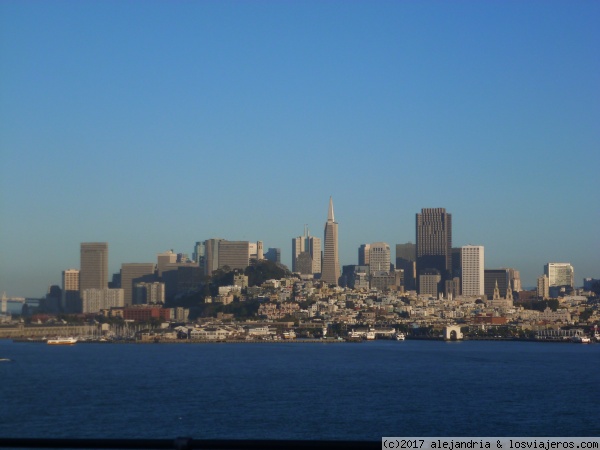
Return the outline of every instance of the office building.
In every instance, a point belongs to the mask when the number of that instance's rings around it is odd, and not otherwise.
[[[155,263],[124,263],[121,267],[121,288],[123,289],[125,306],[129,306],[133,304],[133,286],[138,283],[145,282],[155,282]]]
[[[549,287],[567,287],[574,288],[574,271],[573,266],[569,263],[549,263],[544,266],[544,274],[548,277]]]
[[[406,291],[416,290],[416,245],[410,242],[403,244],[396,244],[396,269],[404,271],[404,287]]]
[[[543,275],[537,278],[537,296],[540,298],[544,299],[548,299],[549,297],[549,280],[547,276],[548,275]]]
[[[204,274],[208,276],[212,275],[213,271],[217,270],[219,266],[219,243],[224,239],[216,238],[205,240],[205,261]]]
[[[338,252],[338,224],[334,218],[334,212],[332,198],[330,197],[327,221],[324,230],[324,249],[321,279],[326,283],[332,285],[338,285],[338,280],[340,276],[340,268]]]
[[[445,208],[423,208],[421,212],[416,214],[416,246],[417,268],[418,273],[426,269],[435,269],[439,271],[443,281],[452,277],[452,225],[451,214],[446,212]]]
[[[69,313],[77,313],[81,312],[81,301],[79,284],[80,271],[75,269],[68,269],[62,272],[62,280],[61,307],[62,311]]]
[[[370,271],[372,274],[376,272],[390,272],[391,254],[390,247],[387,243],[383,242],[378,242],[374,243],[368,244],[369,263]]]
[[[480,296],[485,295],[484,272],[484,246],[479,246],[468,245],[461,247],[461,260],[462,264],[461,273],[462,273],[461,290],[463,296]]]
[[[497,287],[501,295],[505,296],[509,288],[512,292],[512,287],[509,269],[484,269],[484,292],[487,299],[492,299],[496,288]]]
[[[296,238],[292,239],[292,272],[298,272],[304,274],[317,274],[321,273],[321,239],[310,235],[307,227],[305,225],[304,235]],[[307,269],[308,256],[302,257],[302,271],[297,267],[298,259],[302,253],[307,253],[310,258],[310,267]]]
[[[139,283],[135,283],[133,287],[133,304],[165,304],[165,284],[161,282],[141,282]]]
[[[91,243],[81,243],[80,248],[80,263],[79,284],[80,294],[86,289],[105,289],[108,285],[108,243],[89,242]]]
[[[279,248],[268,248],[267,252],[265,252],[265,258],[270,261],[276,263],[280,264],[281,262],[281,249]]]
[[[433,297],[437,297],[440,291],[440,287],[442,278],[440,272],[436,269],[425,269],[420,272],[418,279],[420,292],[419,290],[419,295],[428,295]]]
[[[162,277],[162,275],[166,268],[169,264],[173,264],[177,262],[177,254],[174,253],[172,249],[168,251],[164,252],[157,255],[157,273],[158,277]]]
[[[370,244],[363,244],[359,247],[358,252],[358,265],[361,266],[369,266],[370,260],[369,261],[370,253],[369,255],[370,248]]]
[[[124,301],[124,294],[123,289],[111,289],[106,288],[102,289],[86,289],[82,291],[82,313],[97,313],[104,309],[116,308],[125,306]]]

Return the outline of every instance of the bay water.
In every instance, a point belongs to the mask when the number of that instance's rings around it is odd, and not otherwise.
[[[600,436],[600,345],[483,341],[446,342],[436,341],[381,341],[331,344],[311,343],[172,344],[79,344],[72,346],[56,346],[0,340],[0,358],[11,359],[0,364],[0,437],[61,438],[138,438],[167,439],[184,436],[200,439],[299,439],[380,440],[382,436]]]

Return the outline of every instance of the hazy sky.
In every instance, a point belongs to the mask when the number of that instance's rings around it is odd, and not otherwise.
[[[94,1],[1,1],[0,5],[0,290],[11,296],[42,296],[50,284],[60,284],[62,269],[79,267],[79,243],[87,241],[108,241],[111,274],[127,262],[154,262],[157,253],[170,249],[191,254],[196,241],[217,237],[233,240],[263,240],[265,247],[281,247],[283,263],[291,265],[291,241],[308,224],[312,235],[323,236],[329,197],[333,195],[342,265],[356,263],[358,245],[382,240],[392,245],[415,240],[415,214],[423,208],[443,207],[453,215],[453,245],[485,245],[486,268],[513,267],[520,270],[524,284],[531,287],[547,262],[572,262],[578,286],[583,277],[600,277],[600,2],[596,1]]]

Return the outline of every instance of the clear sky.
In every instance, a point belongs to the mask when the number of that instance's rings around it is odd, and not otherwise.
[[[600,1],[466,1],[39,1],[3,0],[0,5],[0,289],[10,296],[42,296],[50,284],[60,284],[62,269],[79,267],[79,243],[89,241],[109,242],[109,270],[116,273],[124,262],[155,262],[157,253],[170,249],[191,254],[196,241],[217,237],[233,240],[263,240],[265,247],[281,247],[283,263],[291,265],[291,242],[308,223],[311,233],[322,237],[330,194],[334,201],[342,265],[356,263],[358,245],[382,240],[390,244],[415,242],[415,214],[423,208],[443,207],[453,215],[453,245],[485,245],[486,268],[513,267],[520,270],[524,286],[534,285],[546,262],[571,262],[579,286],[583,277],[600,277]]]

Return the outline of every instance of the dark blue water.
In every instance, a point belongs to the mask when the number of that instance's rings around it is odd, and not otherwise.
[[[79,344],[69,347],[0,341],[0,356],[14,361],[0,363],[0,437],[165,438],[188,436],[200,439],[333,439],[378,440],[383,436],[600,436],[600,345],[499,342],[376,341],[357,344],[228,344],[189,345]]]

